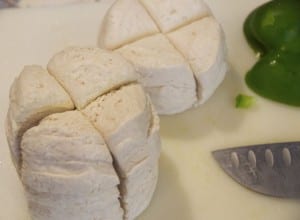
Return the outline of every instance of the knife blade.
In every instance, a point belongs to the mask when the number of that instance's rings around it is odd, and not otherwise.
[[[270,196],[286,198],[300,198],[300,142],[288,142],[284,143],[278,143],[264,144],[241,147],[231,148],[219,150],[212,152],[213,156],[226,173],[236,181],[249,189],[262,194]]]

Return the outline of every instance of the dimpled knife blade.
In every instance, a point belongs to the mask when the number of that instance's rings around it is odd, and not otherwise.
[[[259,193],[270,196],[286,198],[300,198],[300,142],[289,142],[285,143],[277,143],[256,145],[218,150],[213,152],[213,156],[226,173],[239,183],[247,188]]]

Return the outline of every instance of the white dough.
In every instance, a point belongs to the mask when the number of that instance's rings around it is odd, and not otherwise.
[[[6,132],[15,165],[24,187],[32,220],[91,220],[95,219],[108,220],[133,220],[149,205],[156,186],[158,175],[158,161],[160,154],[159,119],[153,107],[149,97],[138,82],[138,75],[133,66],[119,54],[97,48],[70,47],[56,54],[49,62],[48,69],[51,74],[39,66],[27,66],[13,84],[10,93],[10,106],[7,117]]]
[[[13,162],[18,172],[20,171],[20,143],[23,133],[43,118],[48,115],[56,112],[60,112],[73,109],[74,106],[70,98],[64,90],[46,70],[39,66],[34,65],[32,66],[26,66],[15,80],[10,91],[10,103],[6,121],[6,132]]]
[[[211,17],[207,17],[186,26],[168,34],[169,39],[182,54],[186,57],[192,68],[200,88],[198,92],[200,98],[199,103],[203,103],[209,99],[218,86],[223,80],[227,69],[225,61],[226,57],[224,38],[222,30],[215,18]]]
[[[50,61],[48,65],[48,70],[64,87],[73,99],[76,106],[79,110],[83,108],[92,101],[101,95],[124,84],[136,81],[138,77],[133,68],[126,60],[119,55],[96,48],[92,48],[70,47],[55,55]]]
[[[28,130],[25,134],[22,141],[22,155],[23,159],[22,172],[22,181],[26,190],[26,195],[29,202],[29,207],[34,220],[49,219],[61,220],[70,219],[74,220],[93,219],[122,219],[123,211],[120,206],[118,189],[119,179],[112,165],[112,158],[106,145],[103,138],[83,115],[77,111],[54,114],[43,119],[39,125]],[[105,211],[109,206],[109,212]]]
[[[104,23],[103,28],[100,32],[99,39],[99,45],[103,48],[111,49],[115,49],[125,44],[141,38],[147,36],[154,34],[159,32],[158,28],[147,12],[143,7],[138,0],[117,0],[114,4],[109,11],[104,19]]]
[[[137,216],[146,208],[150,201],[155,188],[158,176],[157,171],[157,167],[160,149],[160,144],[158,132],[159,128],[159,120],[141,86],[136,84],[125,86],[114,92],[101,97],[87,107],[83,112],[100,132],[102,133],[111,151],[116,163],[116,168],[119,174],[122,179],[121,184],[121,188],[122,202],[127,219],[131,220]],[[148,160],[147,165],[141,165]],[[138,193],[138,189],[144,191]]]
[[[106,14],[102,26],[102,30],[99,34],[99,46],[106,49],[115,50],[134,65],[136,70],[140,76],[139,82],[143,85],[146,91],[150,96],[155,107],[160,115],[169,115],[179,113],[204,103],[209,99],[223,80],[227,71],[226,56],[226,49],[224,35],[222,29],[216,19],[214,18],[210,9],[203,0],[127,0],[121,0],[116,2]],[[159,32],[155,31],[145,31],[144,28],[149,27],[151,21],[158,26]],[[118,37],[119,41],[117,46],[111,46],[102,42],[109,41]],[[123,39],[123,32],[125,28],[129,35],[134,30],[134,37],[128,37]],[[146,27],[136,28],[139,23],[143,21]],[[138,14],[137,10],[144,15],[137,18],[133,16]],[[132,4],[132,8],[128,9],[130,4]],[[109,23],[108,20],[114,20]]]
[[[158,34],[151,36],[127,45],[117,50],[120,54],[128,60],[134,65],[136,70],[140,75],[140,82],[148,93],[159,114],[174,114],[191,108],[197,100],[196,85],[192,70],[181,54],[178,52],[163,34]],[[171,95],[173,99],[169,99]]]
[[[140,0],[151,16],[155,21],[158,25],[160,29],[163,33],[166,33],[195,21],[209,15],[211,13],[209,8],[204,1],[200,0],[144,0]]]

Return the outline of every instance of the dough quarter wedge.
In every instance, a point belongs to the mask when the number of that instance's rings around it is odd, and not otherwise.
[[[133,64],[137,72],[140,76],[139,81],[148,93],[159,114],[174,114],[191,108],[197,100],[197,90],[194,76],[189,64],[179,52],[175,48],[163,34],[156,34],[142,39],[133,43],[125,45],[116,51]]]
[[[22,163],[20,153],[20,144],[23,133],[28,129],[36,124],[43,118],[50,114],[70,110],[74,108],[73,102],[69,96],[60,86],[52,76],[44,69],[40,66],[37,65],[25,66],[20,74],[13,83],[10,90],[10,103],[7,115],[5,127],[6,127],[6,134],[10,149],[12,160],[19,174]]]
[[[103,26],[100,37],[98,41],[102,48],[115,49],[127,43],[129,43],[146,36],[148,36],[159,32],[158,28],[147,12],[140,3],[139,0],[117,0],[109,11],[108,15],[104,18],[107,25]]]
[[[33,220],[38,219],[53,219],[57,220],[72,219],[77,220],[90,219],[122,219],[123,211],[120,206],[118,189],[119,179],[112,165],[113,160],[103,138],[84,116],[78,111],[73,111],[50,115],[41,121],[39,125],[28,130],[25,134],[22,141],[22,150],[23,162],[21,178],[25,187]],[[104,210],[109,206],[109,212]],[[116,218],[110,216],[119,216]]]
[[[211,14],[211,12],[209,8],[205,2],[201,0],[144,0],[140,0],[140,1],[156,23],[160,29],[162,33],[167,33],[174,30],[191,23],[194,21],[198,20]]]
[[[168,37],[173,44],[184,56],[190,64],[193,71],[199,87],[198,92],[199,98],[198,103],[202,104],[210,98],[215,90],[223,80],[227,70],[225,58],[226,56],[226,51],[223,32],[220,26],[214,17],[207,17],[197,21],[168,34],[167,35]]]
[[[125,219],[133,219],[141,213],[149,203],[155,188],[158,176],[158,171],[157,167],[160,149],[160,141],[158,133],[159,129],[158,118],[151,105],[148,97],[143,91],[142,87],[136,83],[122,87],[116,91],[100,98],[87,107],[83,112],[95,126],[104,136],[115,160],[116,168],[121,180],[120,190],[121,189],[122,206],[125,212]]]

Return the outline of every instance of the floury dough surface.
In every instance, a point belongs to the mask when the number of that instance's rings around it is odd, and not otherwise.
[[[242,22],[251,10],[266,1],[259,0],[247,1],[226,0],[226,6],[222,0],[210,0],[209,4],[213,12],[224,28],[228,45],[228,52],[231,69],[224,82],[208,102],[199,109],[191,110],[181,115],[161,118],[162,152],[160,163],[158,185],[151,204],[147,209],[137,220],[169,219],[178,220],[216,220],[220,219],[229,220],[264,220],[268,219],[277,220],[299,220],[300,213],[298,201],[265,197],[248,191],[233,181],[221,171],[211,156],[210,152],[215,149],[259,143],[299,140],[300,120],[299,109],[273,103],[256,96],[245,87],[243,80],[244,74],[256,61],[253,53],[245,41],[242,32]],[[99,3],[51,9],[0,10],[0,26],[1,30],[0,45],[0,85],[0,101],[1,105],[0,122],[3,125],[8,107],[8,98],[9,86],[25,64],[36,63],[46,65],[50,57],[56,52],[67,46],[76,45],[96,45],[99,27],[104,12],[110,6],[111,0],[103,0]],[[18,178],[11,161],[3,127],[0,125],[0,199],[0,219],[29,220],[23,189]],[[246,111],[234,109],[234,97],[241,91],[256,97],[257,105],[253,108]],[[77,14],[86,14],[82,18]]]
[[[132,220],[139,216],[149,204],[157,184],[158,172],[158,163],[160,152],[159,118],[141,85],[137,84],[137,75],[133,67],[123,58],[115,53],[92,47],[69,47],[51,57],[47,66],[48,71],[37,65],[25,66],[14,82],[11,89],[8,114],[5,126],[13,161],[24,188],[30,212],[33,220],[93,219]]]
[[[194,79],[193,73],[190,67],[183,57],[167,39],[161,33],[142,39],[116,50],[119,53],[129,61],[134,64],[137,71],[140,75],[140,81],[150,96],[156,98],[152,98],[153,104],[159,109],[164,112],[173,113],[184,110],[193,106],[193,105],[197,100],[196,83]],[[170,94],[172,94],[172,99],[170,99]]]
[[[226,50],[226,46],[225,37],[222,28],[207,4],[202,0],[190,0],[186,1],[180,0],[166,0],[162,1],[152,0],[119,0],[110,8],[104,18],[99,35],[99,47],[117,51],[126,59],[132,63],[140,76],[139,82],[144,85],[156,109],[160,115],[170,115],[183,112],[195,106],[198,106],[206,102],[212,96],[216,89],[222,82],[227,71]]]
[[[122,219],[123,211],[120,206],[118,185],[120,182],[117,174],[112,165],[113,160],[103,138],[87,119],[78,111],[71,111],[62,113],[53,114],[43,119],[39,125],[28,130],[23,137],[21,147],[23,163],[22,164],[21,176],[30,209],[32,213],[32,219],[54,219],[58,220],[69,219],[96,219],[100,217],[104,219]]]

